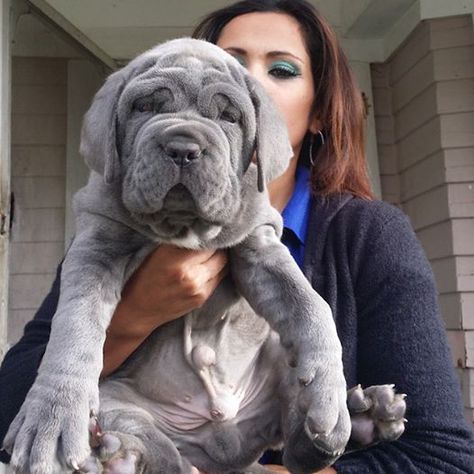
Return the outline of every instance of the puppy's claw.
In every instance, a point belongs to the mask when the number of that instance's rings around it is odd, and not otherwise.
[[[92,449],[93,448],[97,448],[100,444],[100,439],[102,438],[103,434],[97,419],[95,416],[94,416],[90,418],[89,423],[89,443]]]
[[[312,380],[308,377],[299,377],[298,380],[301,386],[305,386],[305,387],[309,385],[310,384]]]
[[[355,387],[349,390],[347,400],[348,407],[351,413],[355,413],[364,412],[370,409],[372,405],[372,402],[370,398],[365,396],[364,392],[360,384]]]
[[[11,454],[11,447],[5,443],[3,443],[0,448],[0,450],[7,452],[10,456]]]

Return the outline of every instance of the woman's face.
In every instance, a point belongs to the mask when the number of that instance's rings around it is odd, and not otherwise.
[[[317,121],[311,117],[311,111],[314,99],[314,87],[310,60],[298,22],[290,16],[282,13],[249,13],[237,17],[230,21],[223,29],[217,42],[219,46],[235,57],[248,69],[249,73],[259,81],[276,104],[287,124],[291,143],[295,156],[299,156],[303,139],[309,129],[312,133],[317,133]]]

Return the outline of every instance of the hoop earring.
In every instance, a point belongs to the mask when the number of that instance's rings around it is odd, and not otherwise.
[[[309,147],[309,156],[311,165],[314,166],[315,164],[315,160],[313,154],[313,147],[315,136],[318,135],[320,140],[320,146],[324,145],[325,144],[325,140],[324,135],[320,129],[316,134],[311,134],[310,142]]]

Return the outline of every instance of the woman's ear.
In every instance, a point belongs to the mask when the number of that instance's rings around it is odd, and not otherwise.
[[[310,121],[308,128],[309,131],[314,135],[323,129],[322,128],[321,122],[318,117],[313,117]]]

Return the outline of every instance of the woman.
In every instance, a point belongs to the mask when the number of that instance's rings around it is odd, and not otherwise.
[[[408,393],[407,430],[400,440],[343,457],[323,473],[474,473],[474,446],[471,432],[463,418],[461,398],[436,304],[436,292],[430,267],[405,217],[395,208],[373,200],[365,167],[363,144],[363,112],[360,97],[343,54],[329,26],[309,4],[302,0],[247,0],[213,13],[198,26],[194,35],[215,43],[236,57],[263,86],[276,103],[288,125],[294,156],[287,172],[269,185],[273,205],[283,212],[285,224],[284,241],[314,287],[331,305],[343,349],[343,361],[348,386],[395,383],[399,392]],[[225,252],[189,251],[164,245],[154,251],[127,284],[110,326],[104,348],[104,376],[114,371],[157,327],[203,304],[227,272]],[[20,342],[6,355],[0,374],[0,436],[1,440],[33,381],[49,335],[50,321],[57,303],[59,286],[57,281]]]

